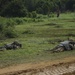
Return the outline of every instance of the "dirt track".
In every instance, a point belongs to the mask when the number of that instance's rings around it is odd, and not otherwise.
[[[65,58],[61,60],[48,61],[44,62],[36,63],[20,64],[21,65],[11,66],[6,68],[0,69],[0,75],[75,75],[75,73],[73,74],[71,73],[75,72],[75,57],[68,57],[70,58]]]

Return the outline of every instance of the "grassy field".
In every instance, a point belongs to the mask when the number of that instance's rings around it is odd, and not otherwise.
[[[48,52],[45,50],[49,50],[56,46],[58,43],[59,45],[59,40],[67,40],[68,37],[71,38],[75,39],[75,13],[64,13],[63,15],[62,13],[58,19],[56,16],[50,18],[46,16],[42,16],[39,20],[38,18],[36,19],[31,19],[35,21],[33,21],[25,22],[25,23],[17,25],[15,25],[16,29],[17,34],[18,32],[19,37],[15,38],[8,39],[4,40],[0,40],[0,44],[1,46],[6,43],[10,43],[15,40],[17,40],[22,43],[23,46],[22,49],[1,51],[0,54],[0,68],[6,67],[12,65],[23,63],[28,63],[32,62],[36,63],[34,62],[46,61],[58,59],[65,58],[63,57],[75,56],[75,52],[74,50],[72,51],[67,51],[58,53],[54,53]]]

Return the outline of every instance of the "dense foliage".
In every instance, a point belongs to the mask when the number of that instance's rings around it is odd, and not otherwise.
[[[32,16],[33,15],[34,16],[32,12],[34,11],[35,12],[41,14],[50,14],[51,12],[55,12],[59,9],[61,12],[70,11],[74,11],[75,9],[75,0],[0,0],[0,16],[9,17],[24,17],[28,16],[26,17],[30,16],[30,12]]]
[[[14,25],[19,23],[16,21],[17,19],[14,21],[14,20],[10,18],[6,18],[0,17],[0,40],[8,38],[14,38],[18,36],[16,30],[15,31],[15,26]]]

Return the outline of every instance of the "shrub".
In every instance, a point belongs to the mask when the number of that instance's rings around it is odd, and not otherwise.
[[[54,14],[51,12],[48,17],[54,17]]]
[[[14,31],[12,27],[9,27],[5,29],[4,33],[5,37],[9,38],[13,38],[17,37],[17,34],[15,30]]]
[[[23,19],[23,21],[27,22],[28,20],[27,19]]]
[[[15,20],[16,24],[23,24],[24,20],[18,18],[16,19]]]
[[[33,11],[32,14],[32,18],[36,18],[37,16],[37,15],[36,11]]]
[[[12,19],[6,19],[8,20],[4,20],[7,22],[3,23],[4,22],[0,23],[0,39],[2,39],[7,38],[5,37],[12,38],[17,37],[17,34],[14,28],[14,25]]]
[[[13,26],[17,23],[12,19],[8,19],[6,22],[6,26],[9,27],[15,27]]]
[[[31,18],[33,17],[32,13],[29,12],[27,16]]]
[[[5,38],[4,34],[0,33],[0,40],[6,39]]]
[[[0,32],[2,32],[4,28],[4,26],[1,22],[0,24]]]

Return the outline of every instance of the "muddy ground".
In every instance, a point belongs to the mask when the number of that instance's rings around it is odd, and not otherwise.
[[[22,64],[12,66],[0,69],[0,75],[75,75],[75,57],[70,57],[66,58],[58,60],[48,61],[36,63],[32,63]]]

